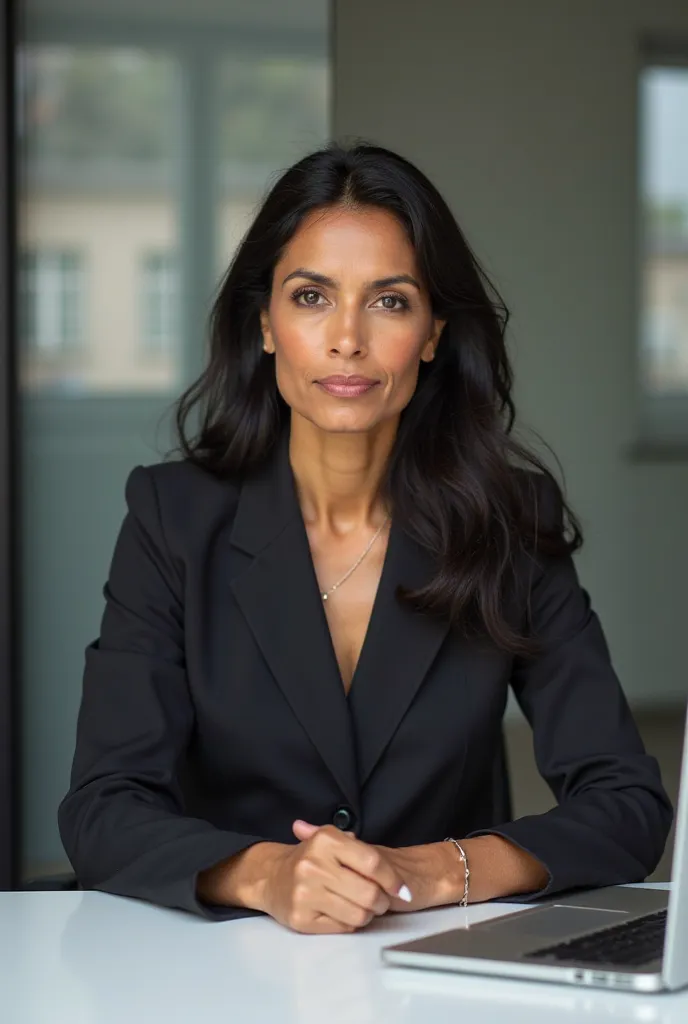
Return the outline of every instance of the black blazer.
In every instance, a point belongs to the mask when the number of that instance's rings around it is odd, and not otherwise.
[[[290,826],[295,818],[353,829],[364,841],[397,847],[494,831],[534,854],[547,866],[551,881],[541,895],[572,888],[642,880],[660,858],[672,817],[655,760],[646,755],[610,661],[603,634],[569,558],[523,564],[516,612],[524,624],[527,606],[546,648],[534,661],[510,657],[398,602],[396,587],[420,585],[433,569],[429,556],[394,524],[366,639],[348,698],[339,675],[284,443],[261,472],[240,482],[221,481],[186,462],[135,468],[127,482],[128,511],[114,552],[100,637],[88,647],[71,787],[58,812],[62,840],[81,885],[223,919],[247,915],[245,910],[203,905],[194,892],[198,872],[260,840],[295,842]],[[491,821],[492,771],[510,684],[533,729],[538,766],[560,803],[546,814],[508,822]]]

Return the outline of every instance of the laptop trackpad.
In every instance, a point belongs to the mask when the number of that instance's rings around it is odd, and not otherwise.
[[[561,906],[552,906],[530,913],[518,913],[501,920],[488,921],[478,926],[478,930],[498,931],[500,935],[536,935],[543,938],[555,940],[565,939],[571,936],[622,922],[628,914],[619,911]]]

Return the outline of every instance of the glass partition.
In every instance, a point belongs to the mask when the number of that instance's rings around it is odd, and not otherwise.
[[[213,293],[256,204],[277,172],[327,139],[329,110],[328,2],[299,0],[284,6],[236,0],[170,6],[163,0],[146,4],[28,0],[17,69],[19,211],[18,293],[22,487],[22,636],[23,808],[22,871],[24,878],[67,869],[55,822],[57,806],[68,785],[85,645],[97,635],[102,607],[102,589],[124,508],[124,482],[133,465],[158,461],[172,445],[167,414],[175,397],[199,370],[204,360],[206,319]]]

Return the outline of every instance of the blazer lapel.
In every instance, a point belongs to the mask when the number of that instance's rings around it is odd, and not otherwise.
[[[232,581],[231,587],[270,669],[291,707],[354,810],[359,813],[359,792],[351,718],[319,592],[306,531],[296,493],[288,455],[288,440],[285,436],[280,442],[274,457],[261,473],[246,480],[242,488],[231,536],[231,543],[254,557],[246,570]]]
[[[449,630],[449,623],[414,610],[397,599],[396,591],[399,584],[413,589],[426,583],[432,575],[433,565],[430,555],[401,530],[393,521],[386,557],[371,620],[348,698],[357,740],[359,780],[362,787],[370,776],[422,683]]]

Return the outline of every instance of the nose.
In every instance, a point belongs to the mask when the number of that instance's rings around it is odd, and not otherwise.
[[[363,325],[357,310],[343,310],[332,319],[330,326],[331,332],[328,342],[329,355],[337,356],[347,359],[363,356],[367,350],[367,344],[364,334]]]

